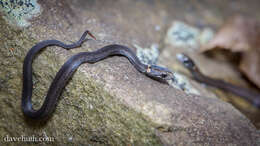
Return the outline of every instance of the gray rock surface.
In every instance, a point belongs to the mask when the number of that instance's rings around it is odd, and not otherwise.
[[[80,48],[69,51],[56,47],[50,47],[37,56],[33,64],[34,72],[33,76],[35,85],[33,95],[34,106],[40,107],[49,86],[55,74],[68,57],[77,52],[94,50],[108,44],[115,43],[123,44],[133,48],[133,44],[143,47],[148,47],[155,43],[159,45],[164,38],[167,26],[174,17],[169,14],[173,11],[169,10],[171,2],[161,3],[154,1],[134,1],[126,0],[112,1],[108,0],[98,1],[87,1],[83,0],[67,1],[45,0],[47,1],[39,1],[41,8],[41,14],[30,21],[31,25],[25,28],[16,27],[1,17],[0,22],[0,47],[0,116],[0,145],[18,145],[22,142],[7,142],[3,140],[7,137],[35,136],[40,137],[53,137],[55,142],[28,142],[23,144],[32,144],[39,143],[45,145],[49,144],[62,145],[179,145],[258,145],[259,133],[249,120],[231,105],[213,97],[209,98],[207,92],[203,92],[200,96],[186,93],[171,86],[157,82],[140,73],[123,57],[112,57],[98,63],[81,65],[65,89],[51,119],[46,123],[32,121],[24,117],[21,111],[22,67],[23,60],[28,50],[39,41],[49,39],[57,39],[69,43],[78,39],[84,30],[88,29],[97,37],[99,41],[88,41]],[[7,15],[3,11],[1,15]]]

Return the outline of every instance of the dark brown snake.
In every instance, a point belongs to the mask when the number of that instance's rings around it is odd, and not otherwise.
[[[34,109],[32,105],[32,92],[33,88],[32,75],[32,63],[34,58],[40,51],[48,46],[58,46],[68,50],[75,48],[80,47],[82,43],[86,40],[85,38],[88,34],[95,39],[95,38],[89,31],[85,31],[78,42],[68,45],[65,44],[57,40],[49,40],[43,41],[38,43],[30,49],[26,56],[24,60],[23,69],[23,79],[22,102],[22,110],[25,116],[34,119],[47,119],[55,109],[58,98],[66,85],[68,81],[79,66],[84,63],[94,63],[104,59],[110,56],[122,56],[126,57],[137,70],[142,73],[156,80],[164,82],[173,78],[173,73],[166,68],[154,65],[146,65],[140,62],[140,61],[132,50],[126,46],[114,44],[113,45],[109,45],[92,52],[81,52],[70,57],[64,64],[58,72],[55,77],[50,86],[42,106],[37,110]]]
[[[184,54],[177,54],[177,58],[191,73],[194,79],[199,82],[204,83],[211,86],[216,87],[221,89],[232,93],[244,98],[245,99],[253,105],[258,108],[260,108],[260,93],[257,92],[252,90],[234,85],[218,79],[214,79],[204,75],[201,72],[192,59],[188,56]]]

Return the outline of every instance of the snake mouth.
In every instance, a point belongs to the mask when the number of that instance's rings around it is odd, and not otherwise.
[[[148,67],[146,71],[147,75],[155,79],[160,80],[172,80],[174,77],[173,72],[171,71],[167,68],[155,65],[148,65]]]
[[[168,72],[166,73],[161,75],[161,77],[165,80],[172,80],[174,78],[174,74],[172,72]]]

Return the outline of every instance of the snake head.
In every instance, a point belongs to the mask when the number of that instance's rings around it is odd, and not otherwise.
[[[173,79],[174,77],[173,73],[169,69],[162,67],[154,65],[148,65],[148,67],[146,73],[148,76],[152,78],[160,81],[164,81]]]
[[[176,55],[178,61],[179,61],[188,69],[192,71],[196,69],[196,66],[193,60],[188,56],[182,53],[180,53]]]

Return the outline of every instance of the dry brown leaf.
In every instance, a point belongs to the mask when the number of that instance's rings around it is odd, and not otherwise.
[[[239,67],[242,72],[255,84],[260,88],[260,22],[252,18],[250,18],[243,16],[234,16],[234,17],[228,20],[221,28],[214,38],[205,46],[201,49],[202,52],[210,50],[217,48],[220,48],[229,50],[233,52],[242,52],[242,56],[243,56]]]
[[[240,69],[249,79],[250,80],[254,83],[260,88],[260,49],[255,49],[243,53],[242,55],[243,55],[240,65]]]
[[[241,52],[260,47],[260,22],[252,18],[248,18],[244,16],[234,16],[225,23],[221,28],[214,38],[207,44],[203,47],[202,48],[202,52],[216,48],[221,48],[230,50],[233,52]]]

